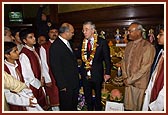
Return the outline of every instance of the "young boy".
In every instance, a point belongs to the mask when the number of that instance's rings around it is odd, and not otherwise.
[[[41,61],[36,51],[34,46],[36,43],[36,39],[35,39],[33,31],[32,31],[29,29],[25,29],[21,30],[19,35],[21,40],[24,45],[20,53],[20,57],[19,58],[21,65],[22,73],[25,80],[25,82],[32,90],[34,95],[37,99],[38,102],[43,109],[47,109],[46,106],[45,93],[43,89],[42,88],[44,82],[44,78],[41,75]]]
[[[16,92],[11,92],[9,89],[5,88],[4,92],[6,99],[9,104],[9,107],[11,111],[26,111],[33,110],[31,111],[38,110],[43,110],[40,106],[40,109],[33,107],[33,104],[37,104],[32,101],[35,100],[36,100],[33,95],[31,90],[27,88],[22,92],[20,94],[16,94]],[[17,61],[19,58],[19,54],[16,43],[10,42],[5,42],[4,45],[4,54],[5,58],[4,65],[4,69],[7,73],[11,75],[18,80],[24,83],[24,81],[23,77],[21,73],[21,69],[19,61]],[[39,106],[38,103],[37,106]]]

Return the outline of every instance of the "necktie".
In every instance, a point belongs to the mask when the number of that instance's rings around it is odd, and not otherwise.
[[[91,46],[90,40],[88,40],[87,47],[87,60],[90,56]]]
[[[90,40],[88,40],[87,47],[87,51],[90,52],[91,50],[91,45]]]
[[[71,52],[73,52],[72,48],[71,47],[69,42],[67,40],[67,45]]]

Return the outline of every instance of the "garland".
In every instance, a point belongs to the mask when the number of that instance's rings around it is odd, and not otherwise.
[[[86,39],[87,41],[86,37],[83,41],[81,52],[82,59],[85,64],[85,68],[87,71],[91,70],[92,63],[94,56],[95,55],[97,46],[98,46],[97,41],[97,34],[94,34],[94,41],[93,48],[91,52],[90,56],[87,60],[87,47],[85,47],[86,45]]]

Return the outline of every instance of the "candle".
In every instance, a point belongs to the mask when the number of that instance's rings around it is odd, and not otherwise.
[[[120,77],[121,75],[121,69],[122,68],[118,67],[117,76]]]

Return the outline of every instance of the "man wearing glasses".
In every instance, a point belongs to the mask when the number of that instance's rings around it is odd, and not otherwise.
[[[148,83],[149,82],[150,70],[155,54],[155,50],[154,46],[150,44],[146,39],[145,41],[142,34],[144,30],[144,29],[140,23],[134,22],[129,26],[128,31],[129,39],[131,40],[127,45],[125,49],[124,56],[124,57],[122,61],[122,73],[124,81],[125,87],[124,106],[125,110],[138,111],[142,110],[142,105],[144,97],[144,93]]]

